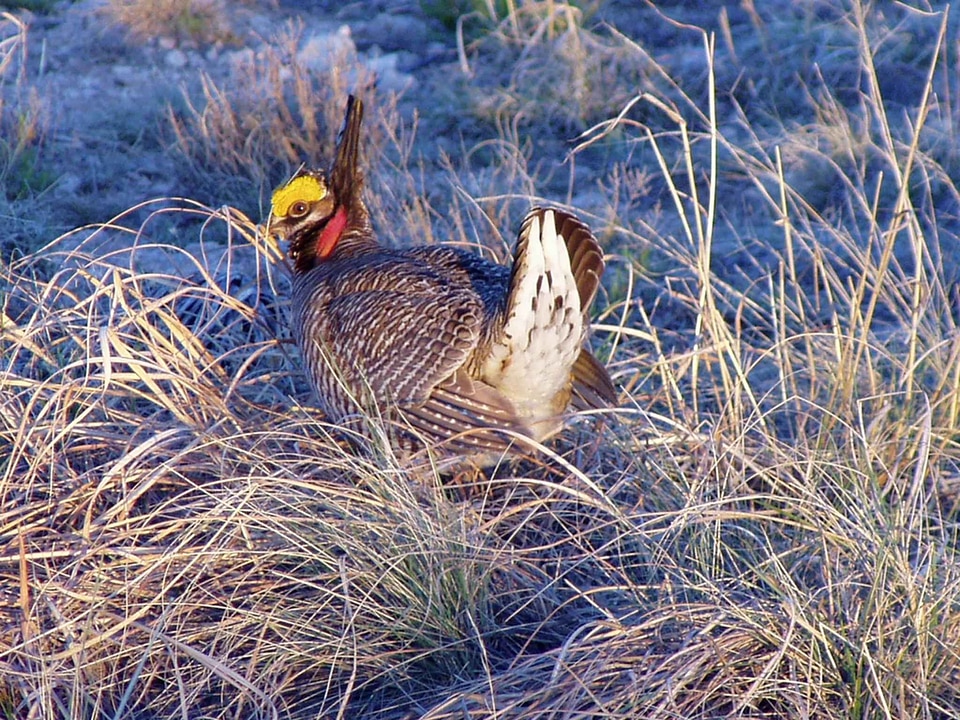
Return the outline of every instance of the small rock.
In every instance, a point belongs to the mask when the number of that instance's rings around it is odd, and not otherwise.
[[[164,54],[164,63],[169,67],[176,69],[184,68],[188,63],[188,58],[185,52],[175,47]]]
[[[423,58],[418,54],[408,51],[401,51],[394,53],[398,58],[397,65],[397,69],[403,72],[409,72],[418,68],[423,64]]]
[[[346,58],[356,57],[356,47],[352,39],[350,27],[343,24],[336,33],[312,35],[297,54],[297,60],[303,65],[317,72],[326,72]]]
[[[448,50],[448,46],[441,42],[437,41],[432,41],[426,45],[426,56],[431,57],[445,54]]]
[[[122,86],[128,86],[137,83],[137,69],[130,65],[117,64],[110,67],[116,84]]]
[[[380,13],[372,20],[357,28],[357,34],[362,40],[379,46],[390,51],[421,47],[427,42],[427,28],[423,20],[409,15],[388,13]]]
[[[56,183],[56,186],[59,192],[66,196],[76,195],[79,191],[82,184],[82,180],[77,174],[70,172],[66,172],[59,176]]]
[[[367,58],[364,64],[375,73],[377,80],[377,86],[381,89],[387,91],[402,92],[412,86],[414,82],[413,76],[401,72],[397,69],[399,58],[398,53],[390,53]]]
[[[177,42],[175,38],[168,36],[161,36],[157,41],[159,48],[163,50],[171,50],[177,47]]]

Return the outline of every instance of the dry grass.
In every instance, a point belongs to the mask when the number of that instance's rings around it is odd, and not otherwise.
[[[171,38],[177,41],[212,42],[230,42],[235,40],[229,19],[231,4],[222,0],[109,0],[104,10],[105,15],[111,22],[120,26],[136,41],[148,41],[163,37]]]
[[[396,99],[375,94],[375,75],[358,60],[350,42],[332,47],[328,69],[312,67],[300,57],[303,25],[291,22],[258,52],[242,56],[234,64],[229,82],[218,85],[208,74],[201,74],[199,98],[184,90],[184,109],[167,108],[167,121],[172,137],[172,145],[185,161],[184,181],[199,192],[253,205],[283,179],[290,176],[301,164],[326,167],[340,127],[347,94],[351,91],[364,97],[373,117],[369,123],[368,152],[376,158],[382,135],[375,117],[380,106],[386,112]]]
[[[81,229],[2,270],[0,349],[0,712],[10,717],[117,718],[149,717],[704,718],[960,718],[960,564],[958,560],[958,354],[951,174],[926,125],[942,70],[940,52],[907,124],[892,117],[875,82],[876,43],[857,6],[851,13],[869,120],[836,111],[829,85],[810,93],[817,131],[834,139],[829,146],[804,144],[810,132],[786,133],[773,145],[742,112],[739,126],[720,128],[716,105],[687,95],[653,58],[627,43],[664,92],[639,96],[627,112],[589,131],[577,157],[618,136],[634,154],[648,153],[660,173],[615,167],[605,182],[610,204],[595,221],[611,250],[607,301],[597,322],[597,346],[624,390],[622,409],[570,429],[551,455],[498,469],[469,496],[435,478],[409,478],[385,449],[372,459],[352,455],[341,434],[295,400],[306,397],[282,324],[288,277],[276,253],[240,213],[158,203],[142,226],[122,216],[103,226]],[[372,179],[380,222],[391,217],[397,237],[481,239],[496,253],[495,231],[509,232],[536,179],[507,137],[495,177],[457,168],[465,187],[513,185],[516,195],[456,196],[438,213],[411,171],[410,141],[385,112],[383,156]],[[801,162],[832,168],[844,181],[840,206],[812,204],[787,180]],[[194,253],[153,241],[170,215],[203,221]],[[751,205],[759,244],[723,214],[735,201]],[[856,176],[836,157],[874,157],[886,172]],[[662,188],[664,208],[642,214],[640,186]],[[167,274],[144,270],[143,259],[158,252],[169,258]]]
[[[585,20],[591,13],[573,3],[555,2],[521,2],[481,38],[466,45],[461,39],[461,68],[474,79],[469,90],[473,112],[480,116],[527,124],[549,122],[565,130],[579,129],[616,111],[644,82],[647,68],[641,57],[614,37],[587,29]],[[500,69],[512,67],[508,82],[503,82]]]

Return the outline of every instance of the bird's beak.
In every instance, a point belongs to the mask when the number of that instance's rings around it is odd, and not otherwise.
[[[275,229],[271,227],[273,218],[272,213],[265,223],[257,226],[257,230],[258,246],[261,252],[272,262],[277,262],[284,259],[285,254],[280,244],[281,238]]]

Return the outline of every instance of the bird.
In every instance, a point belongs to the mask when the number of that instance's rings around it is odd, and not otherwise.
[[[393,248],[379,243],[363,198],[364,174],[359,161],[363,112],[362,101],[350,95],[330,171],[303,168],[273,192],[267,226],[269,236],[287,242],[293,274],[290,325],[321,411],[333,422],[350,428],[375,414],[390,422],[390,443],[410,455],[427,448],[446,457],[493,458],[513,451],[519,438],[540,442],[559,432],[569,411],[614,407],[618,396],[607,369],[586,347],[590,307],[597,293],[604,268],[603,250],[587,226],[572,214],[558,208],[536,207],[529,211],[520,227],[512,265],[503,265],[462,248],[441,244]]]

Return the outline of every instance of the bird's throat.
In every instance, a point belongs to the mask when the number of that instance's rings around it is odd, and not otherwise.
[[[319,259],[324,260],[328,258],[333,252],[339,242],[347,223],[348,218],[346,209],[342,204],[336,211],[328,223],[324,226],[317,244],[317,255]]]

